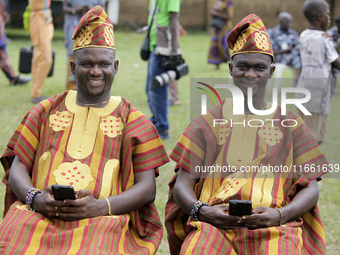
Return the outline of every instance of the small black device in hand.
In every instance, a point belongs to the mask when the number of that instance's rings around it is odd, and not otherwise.
[[[229,215],[236,216],[238,216],[251,215],[252,207],[252,203],[251,201],[239,200],[230,200],[229,203]]]
[[[62,201],[66,199],[75,200],[75,194],[73,186],[61,185],[55,184],[53,185],[52,186],[52,192],[55,200],[60,200]]]

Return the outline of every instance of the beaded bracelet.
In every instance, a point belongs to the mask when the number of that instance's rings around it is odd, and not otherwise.
[[[191,215],[192,217],[195,221],[199,221],[198,215],[199,211],[200,210],[202,206],[208,206],[210,205],[206,203],[201,201],[197,201],[194,205],[191,211]]]
[[[38,189],[34,188],[31,188],[28,192],[26,196],[26,205],[28,205],[30,211],[36,212],[35,211],[35,209],[33,207],[33,201],[36,195],[40,193],[42,193],[42,191]]]

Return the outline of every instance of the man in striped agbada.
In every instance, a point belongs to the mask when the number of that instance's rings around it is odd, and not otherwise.
[[[115,58],[115,49],[113,26],[101,6],[95,6],[82,17],[73,35],[75,41],[73,50],[75,59],[71,64],[72,71],[77,80],[77,91],[66,91],[43,101],[29,111],[10,140],[1,160],[5,170],[5,176],[3,181],[6,185],[5,204],[5,216],[0,225],[0,254],[155,254],[162,238],[162,226],[154,202],[156,189],[155,180],[159,167],[169,161],[163,145],[153,124],[128,101],[118,96],[111,96],[111,87],[120,63]],[[51,188],[53,184],[69,185],[74,187],[77,199],[60,201],[54,199]]]
[[[251,13],[241,21],[228,35],[228,44],[233,51],[230,72],[235,84],[245,95],[244,115],[233,115],[233,103],[231,99],[225,99],[222,104],[215,107],[192,121],[179,140],[170,157],[177,163],[176,174],[170,182],[170,193],[166,208],[165,220],[171,254],[325,254],[325,236],[317,205],[319,192],[317,182],[324,173],[329,171],[328,163],[318,144],[302,119],[291,111],[287,111],[286,115],[281,115],[281,106],[265,102],[265,88],[275,69],[273,65],[274,56],[269,37],[260,18]],[[243,200],[252,202],[252,209],[249,214],[237,216],[229,215],[230,200]],[[258,110],[268,110],[275,106],[275,111],[267,115],[256,116],[249,110],[247,101],[252,96],[253,107]],[[289,118],[294,124],[287,126],[280,123]],[[213,125],[215,119],[223,119],[225,124]],[[231,120],[238,124],[231,125]]]

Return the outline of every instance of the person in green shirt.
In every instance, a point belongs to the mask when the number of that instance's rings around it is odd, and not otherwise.
[[[167,87],[168,89],[168,83],[166,83],[162,86],[158,86],[153,83],[154,77],[161,74],[169,70],[164,65],[164,63],[169,61],[171,57],[181,54],[179,46],[177,29],[178,23],[178,17],[180,9],[180,0],[150,0],[149,5],[149,17],[148,24],[151,24],[151,20],[153,20],[150,32],[150,47],[151,53],[149,58],[146,87],[146,92],[148,100],[148,104],[152,114],[151,120],[157,129],[159,134],[162,139],[169,139],[168,128],[169,130],[168,115],[168,109],[169,105]]]

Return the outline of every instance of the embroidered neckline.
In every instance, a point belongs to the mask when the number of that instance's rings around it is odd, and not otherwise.
[[[68,110],[71,112],[75,113],[83,111],[87,108],[91,108],[89,109],[94,112],[100,116],[105,116],[111,114],[118,106],[122,99],[120,96],[111,96],[111,97],[106,106],[99,108],[84,106],[79,106],[76,102],[76,98],[77,92],[72,90],[73,91],[69,91],[66,97],[65,103]]]
[[[89,156],[93,152],[101,117],[108,116],[117,108],[121,101],[121,97],[112,96],[109,101],[107,105],[102,108],[86,107],[77,105],[76,100],[76,91],[69,91],[65,101],[66,106],[69,111],[74,113],[74,118],[69,141],[67,147],[67,152],[72,158],[80,160],[85,158]]]

